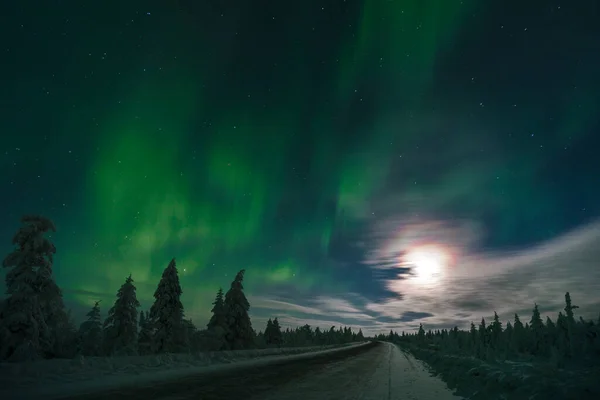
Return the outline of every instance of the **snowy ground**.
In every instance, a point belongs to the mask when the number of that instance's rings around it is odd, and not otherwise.
[[[600,399],[600,369],[584,368],[576,370],[559,369],[549,364],[507,361],[487,362],[471,357],[444,354],[428,350],[413,350],[415,355],[426,362],[431,370],[445,381],[449,387],[456,389],[457,393],[469,399],[478,400],[519,400],[523,399],[532,400],[572,400]]]
[[[226,365],[209,365],[179,369],[164,369],[159,372],[141,373],[137,375],[127,370],[111,376],[101,375],[96,379],[91,380],[24,388],[10,392],[0,392],[0,397],[4,400],[68,398],[72,400],[124,399],[131,400],[222,400],[242,397],[251,400],[456,400],[461,398],[455,396],[440,379],[431,376],[423,364],[408,354],[403,353],[398,347],[388,343],[366,343],[304,354],[286,355],[248,359]]]
[[[46,400],[60,396],[104,390],[110,388],[179,378],[188,375],[217,370],[226,370],[232,367],[241,368],[254,366],[286,359],[299,359],[316,354],[331,352],[363,344],[312,347],[213,352],[201,353],[193,355],[185,354],[167,354],[148,356],[122,357],[93,357],[70,360],[44,360],[28,363],[0,363],[0,398],[4,400],[24,398],[42,398]]]

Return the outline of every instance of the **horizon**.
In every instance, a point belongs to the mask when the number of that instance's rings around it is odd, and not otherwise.
[[[600,144],[600,46],[598,26],[582,4],[541,7],[518,4],[519,16],[508,5],[442,2],[423,8],[415,1],[382,4],[356,0],[323,5],[311,0],[300,5],[272,4],[268,7],[152,2],[123,4],[116,14],[97,4],[37,5],[35,15],[17,5],[6,29],[19,33],[5,51],[12,59],[0,68],[10,78],[1,94],[0,145],[0,189],[4,223],[0,228],[0,257],[6,257],[23,214],[40,214],[54,221],[58,231],[49,236],[57,248],[53,273],[77,322],[99,299],[104,317],[125,277],[132,274],[143,311],[149,309],[160,275],[172,257],[177,260],[186,316],[204,328],[218,287],[226,291],[237,270],[246,269],[244,285],[254,329],[263,332],[268,318],[278,317],[281,326],[349,326],[369,336],[382,333],[458,327],[464,329],[497,312],[504,324],[517,312],[526,323],[536,302],[543,317],[555,320],[569,291],[580,317],[596,320],[600,311],[600,167],[596,150]],[[0,289],[4,297],[6,268],[1,268]]]

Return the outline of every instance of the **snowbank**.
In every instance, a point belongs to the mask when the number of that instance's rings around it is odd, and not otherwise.
[[[543,400],[564,399],[600,399],[600,372],[599,368],[591,369],[566,370],[557,368],[548,363],[541,363],[506,361],[485,361],[472,357],[447,354],[437,351],[413,347],[409,350],[415,357],[427,363],[434,375],[439,375],[457,394],[466,398],[475,400],[514,399],[538,399]]]
[[[243,368],[266,364],[282,360],[299,359],[362,345],[369,342],[340,345],[292,348],[278,348],[254,350],[210,352],[193,354],[167,354],[144,356],[104,357],[81,357],[71,360],[58,359],[21,363],[0,363],[0,397],[4,400],[35,397],[48,399],[54,396],[77,394],[128,385],[135,385],[163,380],[180,378],[187,375],[232,368]]]

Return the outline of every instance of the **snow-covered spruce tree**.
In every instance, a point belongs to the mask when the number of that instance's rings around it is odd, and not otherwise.
[[[514,318],[513,330],[512,339],[512,348],[515,353],[519,353],[524,350],[525,336],[526,332],[524,327],[517,313],[515,313]]]
[[[502,324],[495,310],[494,315],[493,321],[490,325],[490,331],[491,335],[490,340],[490,344],[496,353],[503,347],[501,342],[502,338],[502,331],[503,333]]]
[[[280,326],[277,317],[273,320],[269,319],[267,322],[266,328],[264,333],[264,337],[266,345],[271,346],[280,346],[282,343],[282,334]]]
[[[489,333],[488,335],[485,319],[482,317],[480,324],[478,328],[479,342],[479,347],[477,350],[477,355],[482,358],[487,357],[487,350],[489,343]]]
[[[185,317],[183,321],[185,332],[185,340],[188,345],[189,350],[193,352],[200,351],[200,341],[199,332],[197,328],[191,319],[185,319]]]
[[[152,348],[153,352],[169,352],[174,353],[188,350],[188,343],[186,343],[186,329],[183,322],[184,316],[184,309],[180,298],[182,293],[177,270],[175,259],[172,259],[167,267],[163,272],[162,276],[154,295],[155,301],[150,310],[149,318],[151,322],[153,331],[152,338]]]
[[[5,277],[8,297],[5,301],[0,314],[0,359],[8,359],[16,361],[43,357],[51,357],[55,349],[55,334],[48,325],[60,320],[60,310],[64,315],[63,320],[67,320],[62,303],[62,296],[52,277],[52,263],[56,248],[44,235],[49,231],[56,231],[53,221],[41,216],[25,216],[21,219],[22,225],[11,241],[17,247],[3,260],[2,267],[10,269]]]
[[[573,310],[580,308],[576,305],[572,305],[572,301],[569,292],[566,292],[565,295],[565,308],[564,308],[567,326],[567,332],[568,352],[571,357],[578,355],[579,351],[578,346],[577,329]]]
[[[40,305],[48,330],[52,333],[51,346],[45,350],[45,357],[50,358],[62,358],[66,357],[69,358],[75,355],[73,352],[76,336],[76,330],[75,325],[65,307],[61,290],[56,283],[51,275],[52,271],[49,268],[45,274],[49,274],[47,279],[40,277]]]
[[[547,348],[548,352],[554,347],[556,346],[557,335],[557,331],[556,326],[552,319],[548,316],[546,320],[546,334],[544,338],[544,346]]]
[[[537,303],[535,303],[532,315],[530,322],[531,332],[532,333],[530,350],[531,354],[536,355],[544,355],[548,349],[544,345],[544,336],[545,332],[544,326],[539,310]]]
[[[267,322],[266,327],[264,333],[265,344],[268,345],[272,344],[271,343],[271,337],[273,334],[272,332],[273,328],[273,324],[271,318],[269,318]]]
[[[557,342],[556,344],[558,356],[561,362],[564,358],[569,358],[572,356],[568,322],[568,320],[562,312],[559,312],[557,319],[556,327],[557,331]]]
[[[243,291],[243,281],[245,270],[241,270],[237,274],[225,296],[224,304],[225,310],[227,329],[225,339],[228,349],[246,349],[253,346],[253,338],[254,334],[249,315],[250,305]]]
[[[104,346],[106,354],[132,355],[137,354],[137,329],[138,322],[137,313],[137,309],[140,305],[136,295],[136,287],[130,274],[117,292],[117,298],[113,306],[109,309],[107,317],[104,323]]]
[[[477,329],[474,323],[472,322],[471,322],[469,334],[469,338],[470,348],[472,354],[476,354],[479,344],[479,338]]]
[[[277,316],[272,322],[272,335],[271,339],[272,343],[273,344],[277,346],[281,346],[282,342],[282,334],[281,327],[279,323]]]
[[[422,323],[420,323],[419,328],[417,335],[417,340],[420,345],[424,344],[425,340],[425,332]]]
[[[364,341],[365,339],[363,334],[362,329],[359,329],[358,334],[357,332],[356,340],[359,341]]]
[[[138,354],[143,355],[151,354],[152,350],[151,348],[152,336],[152,326],[151,321],[149,318],[149,313],[141,311],[140,314],[139,326],[138,343]]]
[[[502,338],[504,342],[503,347],[507,358],[511,357],[513,353],[512,343],[514,331],[513,327],[510,321],[508,321],[505,329],[503,332],[503,338]]]
[[[80,342],[81,352],[84,356],[100,356],[102,353],[102,341],[103,339],[102,324],[99,303],[101,302],[97,300],[91,310],[86,314],[87,318],[80,326],[79,332],[81,343]]]
[[[222,326],[222,327],[226,326],[226,318],[224,306],[224,294],[222,288],[219,288],[213,303],[213,307],[211,310],[212,315],[207,325],[208,330],[218,326]]]
[[[213,307],[211,310],[212,315],[207,325],[207,329],[206,336],[209,350],[221,350],[227,348],[226,338],[225,338],[228,327],[227,324],[227,319],[224,302],[224,294],[222,288],[219,288],[213,303]]]

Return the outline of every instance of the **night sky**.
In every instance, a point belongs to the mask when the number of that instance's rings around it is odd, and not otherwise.
[[[255,329],[264,329],[265,318],[278,316],[283,326],[309,325],[362,327],[367,333],[411,329],[421,323],[430,328],[464,326],[496,311],[505,320],[516,311],[529,316],[535,300],[553,318],[562,306],[564,291],[570,291],[583,316],[597,316],[600,309],[600,40],[600,3],[596,0],[558,1],[383,0],[223,1],[24,1],[3,3],[0,21],[1,82],[0,99],[0,251],[6,255],[22,214],[42,214],[55,221],[58,231],[51,236],[57,247],[54,270],[67,302],[78,318],[99,299],[105,313],[126,276],[132,273],[143,308],[148,308],[161,273],[173,256],[177,259],[187,316],[204,327],[218,286],[228,287],[237,270],[247,269],[245,285]]]

